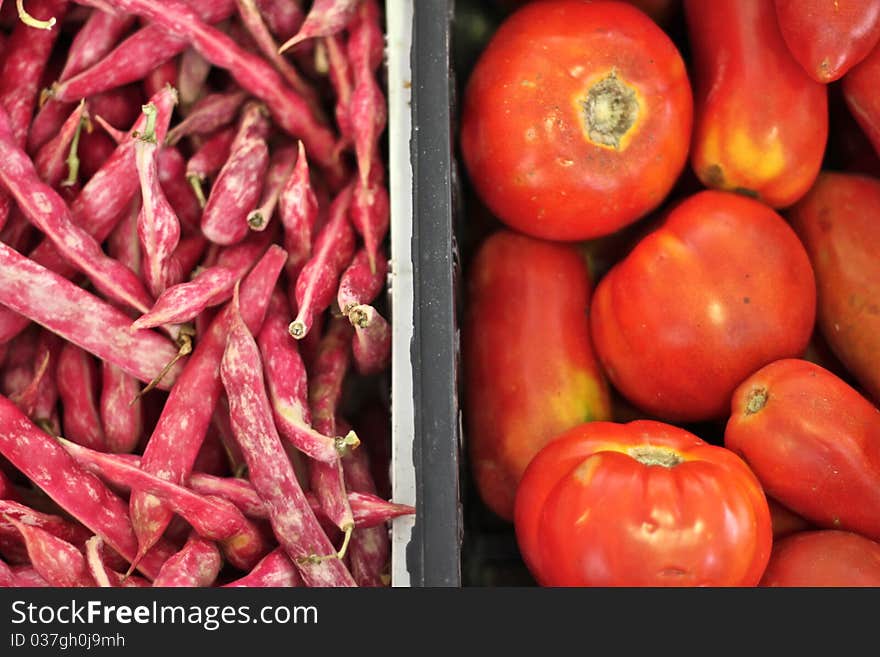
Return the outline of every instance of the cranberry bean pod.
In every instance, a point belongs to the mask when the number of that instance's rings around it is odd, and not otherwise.
[[[140,386],[136,379],[125,373],[118,367],[105,361],[102,365],[102,381],[99,412],[107,449],[115,453],[128,453],[134,451],[143,433],[143,411],[142,402],[138,397]]]
[[[287,273],[291,280],[295,280],[311,254],[314,231],[318,215],[318,201],[312,186],[309,165],[304,145],[300,142],[298,148],[298,158],[293,172],[283,187],[279,199],[279,216],[284,228],[284,246],[288,253]]]
[[[89,574],[84,557],[76,547],[38,527],[28,525],[16,520],[10,520],[23,537],[30,562],[38,573],[53,587],[93,587],[94,582]]]
[[[37,346],[38,362],[44,353],[48,356],[48,363],[46,376],[41,379],[33,412],[31,419],[51,434],[56,435],[60,433],[60,421],[57,406],[59,396],[56,375],[57,364],[61,349],[64,343],[58,336],[48,330],[41,330]]]
[[[323,42],[325,46],[328,58],[328,67],[329,77],[336,96],[335,113],[336,123],[344,143],[348,143],[352,136],[351,119],[349,111],[354,80],[350,62],[348,58],[343,39],[340,33],[323,38]]]
[[[80,468],[57,442],[43,433],[15,408],[7,399],[0,397],[0,453],[71,515],[99,536],[111,547],[128,560],[133,559],[137,551],[137,544],[124,503],[96,477]],[[149,577],[154,577],[169,554],[167,545],[160,543],[139,562],[139,569]]]
[[[240,108],[248,96],[247,92],[237,88],[230,91],[213,93],[205,96],[195,103],[185,118],[168,132],[166,143],[170,145],[176,145],[183,137],[195,134],[206,134],[214,132],[230,124],[235,118]]]
[[[271,409],[263,380],[263,375],[258,346],[239,313],[235,314],[221,365],[221,377],[229,399],[231,420],[236,439],[247,462],[249,479],[268,508],[273,530],[281,545],[297,566],[305,583],[310,586],[354,586],[354,579],[336,555],[334,547],[321,528],[304,495],[274,425]]]
[[[337,434],[336,419],[337,409],[342,390],[342,386],[350,364],[350,345],[353,331],[347,319],[334,317],[330,321],[326,332],[321,340],[314,364],[310,370],[308,397],[314,428],[324,434],[333,435]],[[348,532],[354,527],[352,511],[349,503],[340,458],[329,464],[313,460],[309,462],[310,487],[319,499],[322,509],[334,524],[342,530]]]
[[[283,587],[298,587],[303,586],[303,582],[295,566],[282,548],[276,548],[255,565],[247,575],[224,585],[224,587],[270,587],[274,588]]]
[[[106,481],[124,490],[136,488],[156,496],[166,502],[171,509],[189,523],[200,536],[220,543],[228,559],[235,567],[245,570],[252,568],[261,557],[265,555],[267,548],[258,528],[246,518],[233,503],[220,497],[200,495],[183,486],[173,483],[142,470],[135,464],[79,446],[71,441],[59,439],[60,443],[79,463]]]
[[[204,235],[215,244],[228,245],[241,241],[248,233],[247,214],[257,205],[269,164],[269,149],[266,141],[269,125],[262,106],[252,102],[245,107],[227,160],[221,169],[213,185],[201,218],[201,228]]]
[[[305,81],[293,65],[278,52],[278,47],[274,39],[262,17],[255,0],[236,0],[239,16],[244,26],[253,38],[259,50],[266,59],[274,66],[277,71],[290,86],[294,90],[307,101],[315,115],[320,117],[322,113],[319,101],[313,87]]]
[[[379,162],[375,162],[371,169],[371,178],[366,187],[359,180],[356,184],[351,204],[350,217],[351,222],[357,232],[361,235],[370,260],[371,270],[376,268],[376,262],[381,256],[380,252],[382,243],[388,231],[390,223],[390,202],[388,192],[379,173],[383,165]]]
[[[315,316],[321,313],[330,306],[337,290],[341,274],[351,262],[354,255],[355,241],[354,233],[348,218],[348,211],[351,199],[351,186],[348,186],[335,198],[330,207],[328,221],[316,237],[312,255],[299,274],[296,281],[295,294],[297,305],[297,315],[289,327],[290,333],[295,339],[302,339],[310,331]]]
[[[303,140],[312,159],[323,167],[332,184],[338,184],[344,179],[344,166],[339,157],[333,132],[316,118],[305,100],[286,86],[272,67],[258,56],[243,50],[226,34],[202,22],[191,8],[178,0],[167,0],[160,4],[147,0],[115,0],[115,7],[119,10],[134,13],[159,25],[185,39],[214,65],[227,70],[243,88],[266,103],[278,126],[292,136]],[[95,5],[97,0],[78,0],[82,4]]]
[[[356,15],[350,27],[350,36],[348,42],[348,58],[351,62],[354,80],[354,87],[351,94],[349,112],[351,133],[354,143],[361,185],[366,186],[370,176],[370,168],[377,158],[378,142],[387,124],[387,102],[378,84],[376,73],[383,54],[384,36],[380,23],[379,7],[375,0],[362,0],[358,5]]]
[[[256,231],[264,231],[269,223],[275,210],[282,188],[292,173],[297,157],[297,150],[289,145],[277,149],[272,156],[264,184],[259,206],[254,210],[248,213],[246,220],[250,229]]]
[[[189,159],[186,168],[186,177],[192,187],[201,207],[206,205],[202,184],[206,179],[219,171],[228,159],[236,133],[234,127],[220,130],[207,139]]]
[[[207,333],[201,338],[169,395],[157,424],[144,450],[142,465],[146,471],[176,483],[182,482],[190,472],[207,430],[222,389],[218,370],[233,314],[231,306],[227,306],[213,321]],[[246,320],[256,331],[260,328],[271,293],[275,285],[287,254],[279,247],[273,245],[244,280],[242,286],[242,300]],[[150,547],[161,536],[173,513],[155,497],[136,490],[132,492],[130,503],[132,520],[142,552]],[[137,335],[149,331],[136,331]]]
[[[195,233],[199,231],[199,224],[201,213],[201,206],[192,188],[188,183],[186,177],[186,160],[178,149],[166,145],[160,149],[158,159],[159,182],[168,201],[179,219],[182,226],[189,233]]]
[[[162,293],[167,286],[169,278],[169,261],[180,240],[180,222],[164,194],[159,181],[158,164],[158,148],[152,123],[155,118],[156,111],[155,106],[144,105],[144,113],[148,116],[146,132],[136,138],[135,157],[141,188],[142,199],[140,212],[138,218],[138,233],[143,255],[143,276],[148,288],[154,297]]]
[[[284,51],[307,39],[332,35],[342,31],[351,20],[355,13],[359,0],[315,0],[298,32],[281,46],[280,51]]]
[[[86,541],[85,548],[85,557],[86,563],[89,573],[97,586],[102,588],[119,586],[114,572],[106,566],[101,556],[100,550],[103,544],[102,539],[96,535]]]
[[[279,2],[275,0],[256,0],[262,17],[272,33],[276,36],[285,38],[294,34],[302,24],[305,17],[300,0],[290,0]]]
[[[391,554],[390,538],[386,526],[376,526],[369,528],[358,528],[353,532],[348,553],[352,574],[360,587],[381,587],[386,585],[387,567]],[[376,487],[370,471],[369,457],[365,449],[358,449],[342,457],[342,461],[346,485],[349,490],[372,494],[376,494]]]
[[[352,352],[356,370],[363,375],[371,375],[381,372],[389,365],[391,357],[391,328],[389,324],[371,305],[361,305],[353,307],[349,314],[349,318],[355,328],[355,333],[352,343]]]
[[[206,81],[211,70],[211,64],[195,48],[188,48],[181,54],[177,82],[177,87],[180,94],[182,107],[188,108],[203,95]]]
[[[341,276],[337,295],[337,303],[341,312],[347,316],[353,307],[365,304],[371,304],[377,298],[385,283],[388,262],[380,250],[380,257],[375,260],[375,268],[371,271],[369,254],[363,247],[355,255],[351,263]]]
[[[34,158],[34,164],[40,179],[53,188],[57,188],[66,174],[68,166],[68,157],[75,137],[82,127],[84,121],[88,117],[84,103],[80,103],[73,110],[64,122],[57,134],[43,145],[37,152]],[[74,179],[76,178],[75,172],[70,172]]]
[[[49,583],[45,581],[33,567],[28,565],[22,565],[11,568],[14,578],[14,586],[21,588],[41,588],[50,587]]]
[[[50,364],[50,357],[48,352],[43,352],[36,357],[34,361],[33,374],[31,380],[22,387],[16,389],[14,393],[10,394],[9,398],[14,403],[30,418],[34,419],[34,412],[42,384],[48,373],[48,368]]]
[[[56,515],[41,512],[24,505],[8,499],[0,499],[0,534],[9,535],[17,532],[16,528],[8,519],[16,520],[27,525],[37,527],[63,540],[76,546],[82,546],[91,535],[90,531],[81,525]]]
[[[194,319],[206,308],[225,302],[232,296],[232,291],[236,282],[246,275],[268,246],[268,241],[261,237],[257,239],[250,239],[231,247],[224,248],[216,265],[203,269],[189,282],[177,284],[165,290],[159,297],[151,310],[137,319],[132,325],[133,329],[151,328],[165,324],[181,323]]]
[[[114,363],[129,374],[144,382],[150,382],[177,353],[177,348],[163,336],[150,331],[140,331],[133,335],[128,331],[131,320],[127,315],[64,278],[44,268],[3,244],[0,244],[0,304],[41,325],[101,359]],[[162,378],[159,388],[167,389],[173,384],[182,368],[182,363],[178,363]]]
[[[136,198],[132,200],[130,208],[108,237],[107,244],[108,253],[138,275],[142,272],[142,257],[140,244],[137,231],[137,221],[140,210],[140,199]]]
[[[176,285],[189,278],[197,267],[206,249],[208,243],[202,235],[195,234],[189,237],[181,239],[169,262],[168,275],[169,287]]]
[[[159,65],[184,51],[190,45],[187,40],[170,32],[167,28],[159,24],[148,24],[128,37],[99,61],[81,72],[54,85],[51,92],[53,98],[60,101],[77,101],[105,90],[140,80]],[[235,11],[234,0],[189,0],[190,7],[208,23],[215,23],[229,17]],[[119,16],[132,16],[132,12],[114,12]],[[96,3],[89,3],[100,9]]]
[[[218,549],[214,542],[203,539],[193,532],[182,549],[166,561],[153,583],[153,587],[210,587],[215,581],[222,565],[222,558]]]
[[[258,335],[258,344],[261,352],[267,387],[276,426],[281,436],[310,458],[334,464],[346,445],[357,444],[357,437],[352,433],[345,439],[339,439],[321,434],[311,427],[308,403],[308,387],[305,367],[300,357],[297,344],[291,338],[287,329],[289,311],[286,299],[280,290],[275,290],[262,328]]]
[[[100,450],[106,450],[106,441],[100,418],[96,396],[97,384],[97,366],[90,355],[72,343],[67,343],[62,348],[59,356],[57,370],[57,384],[63,412],[62,419],[63,432],[70,440],[90,448]]]
[[[0,559],[0,588],[16,587],[15,579],[15,575],[6,562]],[[248,584],[244,584],[241,586],[248,586]],[[291,568],[293,568],[291,563]]]

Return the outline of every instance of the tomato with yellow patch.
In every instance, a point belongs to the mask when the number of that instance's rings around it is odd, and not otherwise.
[[[465,89],[460,139],[463,161],[477,194],[496,216],[509,226],[533,236],[557,240],[580,240],[607,235],[647,214],[661,204],[685,166],[692,125],[693,99],[685,65],[672,40],[645,14],[627,3],[548,0],[525,5],[505,20],[479,58]]]
[[[828,106],[826,85],[812,79],[794,59],[780,33],[773,0],[685,0],[685,15],[691,44],[695,93],[695,121],[690,161],[697,176],[708,187],[751,195],[776,208],[788,207],[807,192],[819,172],[828,136]]]
[[[549,443],[530,463],[517,490],[514,521],[518,543],[526,564],[538,583],[545,586],[754,586],[758,582],[770,556],[772,540],[770,511],[760,484],[744,462],[731,451],[707,443],[680,427],[649,420],[638,420],[625,424],[597,422],[577,426]]]
[[[502,230],[487,238],[476,253],[468,274],[467,315],[462,329],[466,434],[471,470],[484,503],[502,518],[511,519],[516,486],[529,461],[548,441],[566,429],[589,420],[604,420],[610,418],[610,401],[607,385],[596,361],[591,344],[587,316],[592,288],[589,272],[583,255],[572,245],[553,243]]]

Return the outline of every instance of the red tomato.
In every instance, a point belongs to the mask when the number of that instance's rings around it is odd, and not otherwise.
[[[854,117],[871,142],[875,150],[880,154],[880,94],[875,92],[880,86],[880,47],[873,50],[863,61],[849,71],[844,77],[842,81],[843,92],[846,103]]]
[[[821,528],[847,529],[880,540],[880,411],[843,381],[823,368],[804,360],[784,359],[764,367],[745,380],[733,396],[731,416],[725,430],[724,443],[750,465],[768,495]]]
[[[749,192],[775,208],[785,207],[797,201],[810,187],[820,169],[828,134],[827,88],[806,74],[790,53],[780,34],[772,0],[685,0],[684,5],[693,57],[695,92],[695,123],[691,159],[694,170],[704,184],[717,189]]]
[[[772,529],[774,540],[799,532],[806,530],[811,529],[812,525],[806,520],[785,507],[775,500],[768,497],[767,499],[770,511]]]
[[[880,39],[880,0],[839,0],[832,2],[825,0],[775,0],[776,12],[781,33],[787,46],[794,57],[809,75],[818,82],[827,83],[841,78],[849,69],[867,56]]]
[[[542,241],[505,230],[493,234],[483,243],[470,267],[468,309],[462,336],[467,427],[470,463],[481,498],[495,513],[508,520],[512,519],[516,486],[529,461],[551,438],[585,421],[610,419],[610,404],[607,385],[599,369],[590,340],[587,316],[592,286],[585,260],[573,246]]]
[[[461,128],[461,146],[465,165],[478,195],[501,220],[524,233],[548,239],[577,240],[609,234],[648,213],[662,202],[685,165],[692,121],[692,97],[686,70],[679,52],[664,32],[644,13],[625,3],[548,0],[529,4],[511,15],[498,29],[473,70],[465,92]]]
[[[832,350],[873,400],[880,403],[880,280],[880,180],[865,176],[839,173],[823,172],[812,189],[789,213],[790,222],[805,246],[813,264],[818,288],[818,325]]]
[[[815,319],[816,296],[814,277],[807,254],[789,225],[766,205],[736,194],[705,190],[685,200],[671,210],[663,224],[645,238],[599,282],[590,311],[592,334],[597,355],[613,385],[634,404],[662,420],[697,421],[726,417],[734,389],[752,372],[775,359],[800,355],[810,339]]]
[[[522,479],[516,497],[515,526],[518,543],[526,564],[539,583],[548,586],[756,586],[769,558],[772,540],[770,516],[767,501],[756,478],[736,455],[721,447],[711,445],[682,429],[656,421],[642,420],[624,424],[597,422],[579,425],[548,444],[532,461]]]
[[[768,565],[760,583],[763,587],[880,587],[880,544],[857,534],[843,531],[825,530],[798,533],[781,540],[774,545]]]

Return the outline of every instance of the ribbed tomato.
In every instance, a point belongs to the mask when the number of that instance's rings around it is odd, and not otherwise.
[[[515,504],[515,528],[520,550],[529,569],[539,583],[546,586],[756,586],[769,559],[772,540],[770,512],[762,488],[745,463],[730,450],[706,443],[682,428],[644,419],[626,424],[595,422],[580,425],[552,441],[532,460],[520,483]]]
[[[760,583],[763,587],[880,587],[880,544],[858,534],[835,530],[798,532],[779,541],[773,546],[770,560]]]

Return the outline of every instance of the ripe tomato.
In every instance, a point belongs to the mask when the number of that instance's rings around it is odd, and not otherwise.
[[[790,222],[805,246],[814,268],[818,291],[818,325],[830,348],[875,402],[880,403],[880,273],[880,224],[876,221],[880,211],[880,180],[860,175],[823,172],[812,189],[789,213]]]
[[[823,83],[829,83],[842,77],[849,69],[867,56],[880,39],[880,0],[849,0],[841,2],[829,2],[825,0],[775,0],[776,12],[781,32],[787,46],[797,61],[812,78]]]
[[[662,225],[645,238],[599,282],[594,296],[590,314],[593,341],[600,361],[611,382],[634,404],[658,418],[673,421],[700,421],[724,417],[728,413],[731,393],[750,373],[775,359],[800,355],[810,339],[815,319],[816,296],[814,277],[807,254],[794,232],[780,216],[763,204],[740,195],[705,190],[685,200],[671,210]]]
[[[807,520],[806,520],[785,507],[775,500],[768,497],[767,499],[770,511],[772,529],[774,540],[799,532],[814,528]]]
[[[691,159],[694,170],[704,185],[718,189],[749,192],[773,207],[785,207],[797,201],[810,187],[820,169],[828,134],[827,87],[809,77],[791,55],[780,34],[772,0],[684,0],[685,12],[692,49],[695,90],[695,123]]]
[[[505,20],[479,58],[466,87],[461,124],[461,148],[466,169],[478,195],[503,222],[529,235],[550,239],[577,240],[606,235],[640,218],[661,203],[685,165],[692,122],[692,96],[683,59],[668,36],[644,13],[625,3],[548,0],[528,4]]]
[[[542,586],[756,586],[769,558],[772,540],[770,512],[760,485],[743,461],[727,449],[709,444],[683,429],[655,421],[643,420],[624,424],[596,422],[579,425],[548,444],[528,466],[516,494],[515,527],[520,550],[529,569]]]
[[[880,411],[850,386],[826,370],[805,360],[785,359],[767,365],[745,380],[733,396],[731,415],[725,428],[724,443],[748,463],[768,495],[820,528],[845,529],[876,539],[880,538]]]
[[[610,417],[609,393],[591,346],[587,316],[592,286],[585,260],[572,245],[547,242],[502,229],[486,239],[475,256],[468,277],[468,309],[463,328],[464,382],[470,464],[481,498],[498,516],[511,520],[516,486],[529,461],[548,441],[564,431],[589,419],[604,420]]]
[[[880,47],[873,50],[864,60],[850,70],[844,77],[842,81],[842,87],[846,103],[852,114],[871,142],[876,152],[880,154],[880,94],[876,93],[880,80]]]
[[[770,560],[760,583],[763,587],[880,587],[880,544],[867,538],[854,533],[834,530],[822,530],[797,533],[779,541],[773,547]]]

